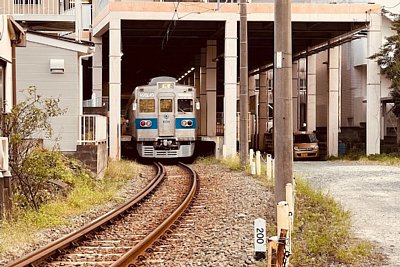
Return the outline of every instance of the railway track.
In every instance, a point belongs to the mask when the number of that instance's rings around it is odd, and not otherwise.
[[[176,222],[192,201],[197,189],[197,175],[190,167],[184,164],[179,164],[185,171],[186,175],[166,175],[166,167],[156,162],[157,174],[144,190],[117,208],[107,213],[74,232],[55,241],[7,265],[7,267],[24,266],[133,266],[138,257],[151,249],[153,245],[165,232],[169,232]]]

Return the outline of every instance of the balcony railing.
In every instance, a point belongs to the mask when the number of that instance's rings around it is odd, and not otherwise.
[[[105,116],[97,115],[81,115],[81,125],[80,140],[78,140],[78,144],[82,145],[86,145],[95,144],[106,142],[107,138],[107,119]]]
[[[85,100],[83,102],[83,107],[101,107],[106,106],[106,104],[103,99],[102,97],[96,97],[91,99]]]
[[[67,0],[0,0],[0,14],[17,15],[75,15],[75,1]]]

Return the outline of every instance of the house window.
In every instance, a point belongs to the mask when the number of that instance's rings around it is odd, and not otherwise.
[[[32,4],[30,5],[37,4],[41,4],[41,0],[14,0],[14,4]]]

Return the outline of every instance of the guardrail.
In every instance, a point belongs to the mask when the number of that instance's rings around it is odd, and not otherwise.
[[[75,15],[75,1],[65,0],[0,0],[0,14],[17,15],[38,15],[36,14],[45,15]]]
[[[107,104],[103,101],[103,97],[96,97],[91,99],[85,100],[83,102],[83,107],[102,107],[106,105]]]
[[[107,119],[105,116],[97,115],[82,115],[80,119],[81,119],[81,124],[80,140],[78,140],[78,145],[92,144],[96,144],[106,142],[107,138]]]

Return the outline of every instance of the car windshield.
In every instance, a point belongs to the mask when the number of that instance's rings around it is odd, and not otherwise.
[[[294,143],[316,143],[317,141],[315,134],[295,134],[294,137]]]

